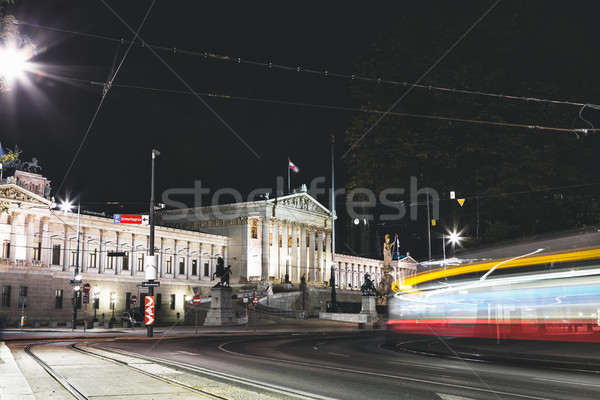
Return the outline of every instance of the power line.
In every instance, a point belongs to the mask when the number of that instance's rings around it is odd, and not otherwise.
[[[39,28],[104,40],[126,44],[131,44],[143,47],[147,47],[157,51],[162,51],[174,54],[180,54],[205,58],[223,62],[243,64],[291,72],[311,74],[328,77],[333,77],[343,79],[398,86],[406,88],[414,88],[432,90],[455,94],[463,94],[502,99],[573,106],[580,107],[588,107],[593,109],[600,110],[600,105],[588,103],[575,102],[563,100],[543,99],[535,97],[510,95],[496,93],[444,87],[442,86],[426,85],[404,81],[398,81],[380,78],[367,77],[354,74],[348,74],[333,72],[326,70],[317,70],[298,66],[294,67],[270,62],[258,61],[236,57],[221,55],[207,52],[179,49],[175,47],[158,46],[145,43],[139,43],[128,40],[84,33],[82,32],[64,29],[29,23],[20,21],[21,24]]]

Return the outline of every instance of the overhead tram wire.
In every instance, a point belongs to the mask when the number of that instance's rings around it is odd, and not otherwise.
[[[115,61],[113,64],[103,91],[101,99],[83,138],[61,183],[56,191],[58,194],[66,181],[85,142],[97,117],[108,92],[110,89],[114,80],[130,50],[133,45],[133,41],[132,41],[118,66],[116,71],[113,73]],[[155,0],[153,0],[144,17],[137,31],[135,32],[134,39],[138,37],[139,33],[144,25],[151,10],[152,10]],[[114,59],[116,61],[116,53]],[[117,51],[118,53],[118,46]]]
[[[119,88],[144,90],[176,94],[192,95],[217,99],[247,101],[271,104],[276,104],[324,109],[329,109],[341,111],[382,114],[387,113],[383,110],[366,109],[354,107],[329,105],[282,100],[264,99],[241,96],[222,94],[203,92],[198,92],[133,85],[117,84],[112,83],[111,88],[119,87]],[[467,123],[495,126],[549,131],[569,133],[582,133],[599,132],[600,129],[582,129],[551,127],[538,125],[510,123],[459,118],[408,113],[392,112],[387,112],[388,115],[403,117],[419,118],[452,122]],[[70,80],[76,82],[99,86],[104,88],[106,84],[101,82],[77,78],[73,78],[45,73],[43,76],[55,79],[59,81],[65,81]]]
[[[174,54],[180,54],[205,58],[225,62],[249,65],[298,73],[304,73],[336,78],[399,86],[407,88],[414,88],[432,90],[455,94],[462,94],[528,102],[533,102],[591,108],[596,110],[600,110],[600,105],[562,100],[543,99],[527,96],[520,96],[453,88],[396,81],[387,79],[366,77],[353,74],[347,74],[332,72],[328,70],[318,70],[306,68],[298,66],[294,67],[268,62],[256,61],[229,56],[219,55],[214,53],[180,49],[176,47],[159,46],[122,39],[113,38],[105,36],[89,34],[82,32],[46,26],[20,21],[21,24],[43,29],[51,30],[98,39],[150,48],[156,51],[162,51]]]

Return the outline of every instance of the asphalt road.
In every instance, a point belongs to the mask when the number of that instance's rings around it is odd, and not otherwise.
[[[339,399],[438,399],[450,400],[475,399],[600,399],[600,380],[597,373],[557,370],[515,365],[507,365],[433,357],[396,351],[384,347],[384,334],[363,332],[355,334],[348,333],[330,334],[282,334],[251,336],[226,337],[215,335],[187,338],[152,340],[129,340],[93,343],[93,347],[114,348],[196,366],[205,371],[211,371],[235,386],[236,379],[255,383],[255,388],[268,387],[283,387],[310,396]]]

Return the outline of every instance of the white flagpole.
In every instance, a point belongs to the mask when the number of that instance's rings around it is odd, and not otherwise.
[[[288,156],[288,164],[287,168],[288,178],[288,195],[291,194],[290,185],[290,159]]]

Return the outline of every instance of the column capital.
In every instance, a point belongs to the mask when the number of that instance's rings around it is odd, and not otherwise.
[[[35,215],[31,214],[26,214],[26,221],[27,223],[32,222],[34,222],[36,217]]]

